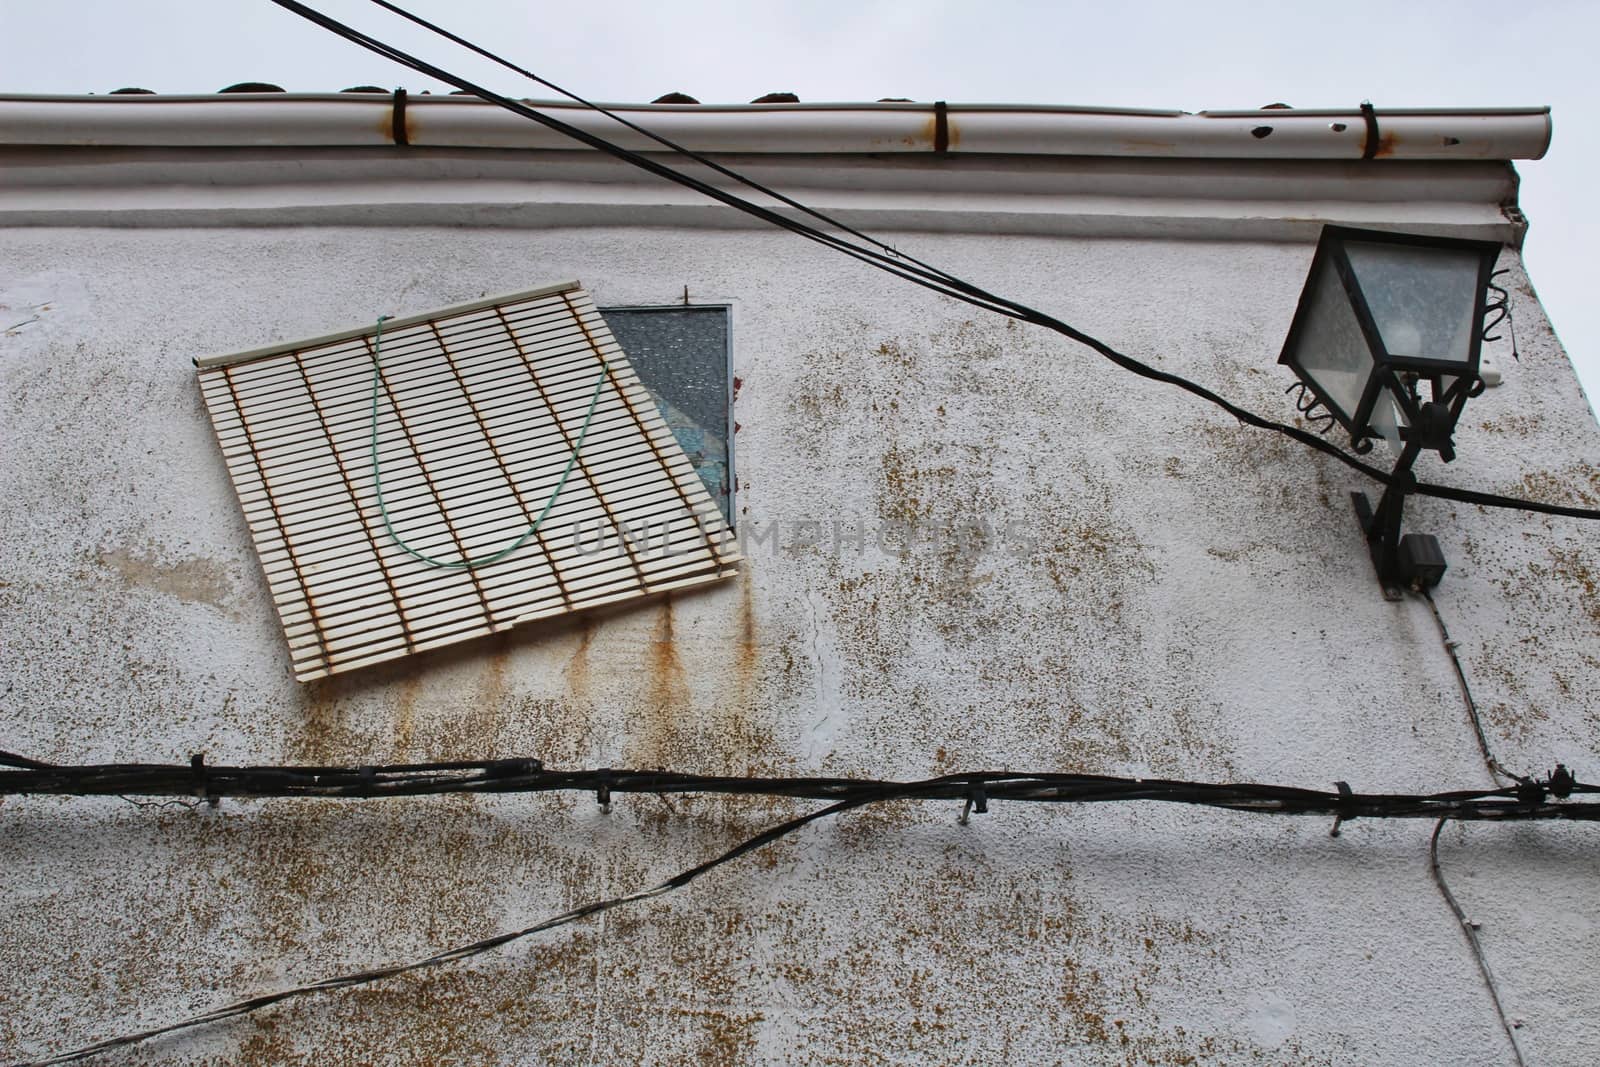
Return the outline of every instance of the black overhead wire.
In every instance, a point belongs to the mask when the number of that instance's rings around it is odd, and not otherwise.
[[[19,768],[36,769],[45,769],[53,767],[54,765],[5,751],[0,751],[0,765]]]
[[[843,224],[682,147],[559,87],[390,3],[374,0],[379,5],[575,100],[716,171],[878,247],[864,247],[753,202],[488,89],[372,37],[295,0],[272,0],[272,2],[366,49],[427,76],[438,79],[622,161],[925,288],[991,312],[1052,330],[1088,347],[1121,368],[1148,379],[1180,388],[1217,406],[1248,426],[1283,434],[1387,486],[1393,475],[1358,459],[1312,432],[1262,417],[1181,376],[1156,369],[1043,312],[991,292],[898,251]],[[1588,519],[1600,519],[1600,509],[1555,504],[1420,482],[1408,486],[1410,492],[1469,504]]]
[[[302,797],[350,799],[471,793],[592,792],[603,805],[615,794],[719,794],[866,803],[892,799],[964,801],[982,811],[994,800],[1058,803],[1155,801],[1260,813],[1365,818],[1452,818],[1464,820],[1600,820],[1600,803],[1564,803],[1571,794],[1600,793],[1600,787],[1579,783],[1560,765],[1548,780],[1522,779],[1512,787],[1417,794],[1356,794],[1342,784],[1335,792],[1261,783],[1220,783],[1074,773],[991,771],[959,773],[912,781],[841,777],[723,776],[634,769],[550,769],[534,758],[382,765],[310,766],[210,766],[198,755],[186,764],[41,764],[0,769],[0,795],[234,798]]]
[[[557,119],[433,65],[344,24],[295,0],[272,0],[277,4],[375,53],[422,73],[446,82],[595,149],[806,238],[831,247],[927,288],[994,312],[1017,318],[1025,318],[1020,307],[939,271],[925,267],[881,244],[886,251],[873,251],[815,229],[770,208],[763,207],[709,183]]]
[[[34,1067],[73,1062],[163,1036],[258,1011],[293,998],[362,985],[476,956],[510,943],[626,905],[662,896],[721,866],[826,817],[878,802],[908,799],[964,800],[963,821],[970,811],[986,812],[991,799],[1052,802],[1165,801],[1260,813],[1335,816],[1335,825],[1356,818],[1424,818],[1470,820],[1600,820],[1600,802],[1561,803],[1573,793],[1600,793],[1600,787],[1576,783],[1561,769],[1547,782],[1526,782],[1515,788],[1412,795],[1354,793],[1343,783],[1333,792],[1270,785],[1207,783],[1094,775],[987,773],[959,774],[912,782],[839,778],[753,778],[607,769],[550,772],[536,758],[341,767],[212,767],[197,756],[187,764],[55,765],[4,753],[0,760],[16,769],[0,771],[0,793],[95,795],[252,796],[368,797],[470,792],[591,791],[605,805],[614,793],[720,793],[831,800],[828,806],[772,826],[718,855],[646,889],[585,904],[539,922],[415,960],[360,970],[229,1003],[174,1023],[120,1035],[16,1065]],[[1447,900],[1461,916],[1437,869],[1435,828],[1434,873]]]
[[[1431,834],[1429,846],[1430,873],[1440,893],[1457,920],[1466,937],[1501,1024],[1510,1042],[1517,1067],[1526,1067],[1520,1044],[1515,1033],[1516,1026],[1509,1019],[1502,1004],[1495,979],[1481,946],[1477,925],[1469,919],[1445,881],[1439,862],[1438,847],[1440,833],[1448,818],[1441,815]]]
[[[387,0],[370,0],[374,4],[507,69],[606,117],[628,129],[731,180],[837,229],[894,257],[922,268],[950,282],[960,282],[958,278],[920,259],[902,252],[890,245],[722,164],[710,157],[638,124],[618,113],[587,99],[452,32]]]
[[[1527,782],[1529,778],[1505,767],[1492,752],[1476,701],[1473,695],[1458,652],[1459,642],[1452,638],[1430,590],[1422,589],[1421,594],[1426,601],[1439,631],[1441,642],[1451,661],[1480,752],[1486,767],[1497,780],[1506,779],[1518,782]]]
[[[1482,947],[1477,925],[1469,920],[1447,883],[1439,862],[1438,849],[1440,834],[1449,817],[1442,815],[1436,823],[1429,840],[1429,864],[1432,880],[1464,932],[1498,1018],[1509,1040],[1517,1067],[1526,1067],[1515,1031],[1516,1027],[1509,1019],[1502,1004],[1497,983]],[[1534,780],[1510,770],[1493,753],[1459,654],[1459,641],[1452,637],[1431,591],[1423,589],[1420,594],[1426,601],[1437,627],[1442,645],[1449,657],[1484,764],[1497,783],[1510,780],[1524,787]],[[1569,773],[1559,764],[1547,785],[1564,789]]]
[[[350,972],[232,1002],[173,1023],[119,1035],[33,1060],[22,1061],[9,1067],[42,1067],[79,1061],[121,1048],[258,1011],[290,999],[362,985],[474,957],[516,941],[588,918],[624,905],[658,897],[689,884],[711,870],[773,842],[817,820],[864,805],[868,800],[844,800],[774,826],[709,859],[644,890],[590,902],[526,927],[485,938],[420,959]]]

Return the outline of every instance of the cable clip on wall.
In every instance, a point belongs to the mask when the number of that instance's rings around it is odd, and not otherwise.
[[[975,783],[968,792],[961,816],[958,821],[960,825],[968,825],[970,814],[975,813],[984,814],[988,813],[988,799],[984,786]]]
[[[1330,836],[1339,837],[1341,833],[1341,826],[1343,822],[1350,821],[1356,817],[1352,805],[1353,795],[1352,790],[1348,782],[1340,780],[1334,783],[1339,795],[1342,809],[1336,815],[1334,823],[1330,831]]]

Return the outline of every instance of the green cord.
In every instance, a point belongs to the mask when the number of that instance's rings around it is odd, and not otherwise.
[[[379,404],[381,381],[381,336],[383,323],[393,317],[385,315],[378,318],[374,334],[371,419],[371,459],[378,506],[387,533],[397,546],[409,555],[429,566],[446,569],[469,570],[495,563],[509,556],[535,535],[554,507],[579,458],[579,454],[590,427],[607,375],[607,367],[602,356],[600,375],[596,382],[583,423],[565,468],[538,516],[526,530],[508,545],[492,554],[476,558],[451,561],[433,558],[408,545],[395,528],[384,499],[379,451]]]

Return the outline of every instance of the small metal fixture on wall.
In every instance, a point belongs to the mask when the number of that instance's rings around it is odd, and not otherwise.
[[[1454,459],[1452,434],[1467,400],[1481,393],[1480,353],[1489,280],[1501,247],[1497,243],[1325,226],[1280,359],[1299,377],[1302,413],[1345,428],[1357,453],[1369,452],[1375,440],[1384,438],[1399,455],[1391,480],[1375,510],[1364,493],[1351,494],[1379,579],[1389,599],[1398,599],[1401,587],[1430,588],[1438,584],[1447,565],[1435,537],[1400,533],[1405,498],[1416,482],[1410,470],[1423,450],[1436,451],[1445,463]]]

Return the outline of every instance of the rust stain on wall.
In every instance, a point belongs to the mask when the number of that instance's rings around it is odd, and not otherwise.
[[[1066,592],[1086,571],[1096,576],[1114,565],[1142,565],[1147,571],[1150,567],[1131,531],[1091,521],[1079,520],[1062,527],[1044,550],[1043,556],[1046,568],[1057,589]],[[1111,601],[1109,607],[1114,612],[1120,610],[1120,601]]]
[[[739,1012],[702,1009],[687,1013],[699,1023],[700,1039],[697,1043],[695,1061],[708,1067],[732,1067],[749,1061],[748,1056],[755,1051],[758,1024],[766,1017],[759,1011],[747,1011]]]
[[[1553,576],[1571,584],[1578,592],[1580,603],[1591,619],[1600,627],[1600,581],[1580,549],[1575,547],[1566,549],[1550,548],[1552,560],[1551,572]]]
[[[733,648],[733,690],[731,702],[736,714],[749,715],[754,714],[759,697],[760,671],[757,621],[754,600],[754,581],[751,562],[747,561],[742,567],[739,579],[739,600],[736,623],[737,633]]]
[[[502,725],[506,719],[509,701],[508,662],[510,655],[509,635],[503,633],[487,639],[488,653],[484,660],[475,696],[461,713],[459,722],[449,732],[447,746],[456,749],[461,758],[476,758],[489,754],[497,754]]]
[[[1128,917],[1105,912],[1073,889],[1071,867],[1062,856],[1044,883],[1009,887],[987,856],[952,845],[918,882],[862,911],[860,932],[822,948],[802,938],[785,946],[773,968],[793,990],[793,998],[810,1005],[849,1004],[848,1012],[820,1012],[795,1045],[794,1058],[817,1057],[825,1062],[1011,1062],[1021,1051],[1009,1046],[1013,1036],[987,1030],[988,1025],[1013,1027],[1036,1050],[1042,1036],[1069,1061],[1132,1065],[1257,1061],[1264,1049],[1166,1025],[1151,996],[1167,971],[1188,969],[1202,960],[1213,966],[1230,950],[1227,929],[1206,930],[1185,919],[1148,909]],[[881,832],[842,840],[842,868],[860,865],[885,842]],[[1031,1019],[1024,1025],[1007,1007],[1019,990],[1014,979],[1027,987]],[[863,903],[858,886],[845,882],[832,906],[848,910]],[[970,941],[974,927],[992,932],[981,964],[975,964]],[[804,931],[817,917],[802,906],[795,908],[794,925]],[[955,1050],[988,1042],[986,1054],[967,1058]],[[893,984],[872,980],[886,973],[897,976]],[[961,907],[944,906],[953,897]],[[1023,979],[1022,969],[1039,979]]]
[[[1486,432],[1509,435],[1524,438],[1534,438],[1543,432],[1543,428],[1547,421],[1544,416],[1537,413],[1526,414],[1515,412],[1499,413],[1495,418],[1481,420],[1478,427]]]
[[[630,674],[617,694],[624,697],[624,757],[632,767],[670,767],[714,773],[755,773],[779,767],[782,759],[769,722],[771,695],[765,689],[752,577],[746,564],[738,588],[695,595],[713,599],[725,608],[713,608],[709,618],[701,613],[704,602],[686,606],[678,596],[659,600],[647,644],[640,651],[641,668]]]
[[[753,661],[756,654],[757,644],[757,624],[754,601],[754,583],[752,565],[747,562],[742,568],[740,576],[739,631],[740,658]]]
[[[393,143],[395,131],[395,116],[393,106],[382,112],[383,118],[373,127],[386,143]],[[401,124],[406,142],[414,145],[416,138],[416,127],[415,112],[408,107],[404,110]]]
[[[573,1024],[591,1017],[595,1006],[581,983],[581,968],[592,961],[592,938],[580,933],[561,945],[537,948],[524,959],[492,963],[478,971],[437,971],[336,993],[313,1008],[317,1040],[309,1046],[301,1039],[305,1023],[268,1016],[254,1016],[254,1030],[244,1041],[234,1062],[246,1067],[381,1062],[399,1067],[430,1067],[435,1064],[513,1062],[509,1052],[520,1051],[526,1062],[570,1062],[589,1050],[589,1034]]]
[[[419,707],[427,677],[411,661],[341,678],[324,679],[295,687],[285,747],[289,758],[296,762],[323,764],[375,759],[378,752],[392,752],[397,757],[431,754],[426,751],[434,739],[421,731],[427,722],[419,722],[419,714],[431,710]]]
[[[347,747],[349,731],[343,720],[339,691],[341,687],[338,682],[321,681],[308,684],[300,691],[298,709],[302,713],[298,731],[289,738],[287,745],[289,757],[296,762],[324,764],[336,762],[342,749]]]
[[[1514,492],[1545,503],[1593,507],[1600,506],[1600,471],[1584,464],[1575,464],[1559,470],[1532,472],[1524,476],[1520,485]]]
[[[411,675],[402,680],[393,707],[394,739],[393,748],[397,762],[411,758],[414,754],[413,747],[417,698],[420,686],[417,676]]]
[[[802,425],[832,418],[838,412],[847,406],[847,396],[844,386],[836,382],[828,383],[819,381],[810,383],[797,390],[792,394],[789,406],[791,412],[800,416]]]
[[[1600,669],[1600,657],[1576,620],[1588,619],[1590,633],[1600,631],[1600,564],[1582,544],[1545,545],[1544,554],[1525,561],[1519,569],[1505,571],[1494,581],[1511,612],[1507,632],[1517,635],[1516,640],[1484,643],[1465,652],[1479,704],[1497,734],[1526,743],[1551,719],[1551,711],[1567,704],[1595,723],[1600,714],[1579,690],[1573,676]],[[1468,557],[1476,559],[1481,553],[1475,542],[1468,542]]]
[[[956,468],[950,465],[915,466],[902,449],[892,444],[883,453],[880,461],[884,490],[879,499],[879,516],[890,522],[914,522],[931,517],[934,506],[932,498],[947,489],[956,478]]]
[[[648,768],[667,766],[677,746],[681,721],[689,712],[690,691],[687,673],[678,654],[676,626],[672,596],[666,595],[657,604],[655,626],[646,650],[642,702],[628,732],[628,760],[632,766]]]
[[[575,700],[588,700],[590,696],[591,672],[590,655],[595,633],[594,625],[587,615],[580,615],[575,621],[578,633],[578,641],[564,671],[567,690]]]
[[[861,485],[878,522],[879,544],[859,552],[790,553],[827,610],[821,627],[836,634],[838,691],[858,709],[895,709],[893,735],[908,759],[943,747],[964,762],[1018,757],[1018,753],[1076,769],[1105,771],[1134,761],[1180,777],[1204,759],[1225,765],[1230,748],[1214,710],[1188,699],[1194,680],[1182,668],[1135,685],[1118,666],[1117,648],[1140,644],[1158,567],[1119,491],[1139,457],[1059,450],[1047,435],[1016,435],[1019,417],[1053,419],[1059,403],[1034,375],[1045,351],[1009,324],[967,321],[912,337],[874,337],[868,324],[844,324],[835,344],[823,338],[806,355],[791,395],[800,418],[794,440],[824,482]],[[1005,697],[996,704],[952,708],[943,672]],[[1025,489],[1007,492],[994,475],[999,465],[1032,473]],[[864,434],[877,444],[864,471],[855,445]],[[910,543],[883,535],[899,526],[918,531]],[[865,375],[862,387],[836,392],[837,384]],[[932,661],[907,650],[940,648]],[[1150,459],[1158,473],[1167,454]]]
[[[233,614],[229,606],[235,595],[235,581],[227,566],[198,556],[169,562],[152,550],[139,550],[123,547],[99,551],[93,558],[96,565],[111,571],[127,585],[151,590],[168,595],[187,603],[202,604]]]

